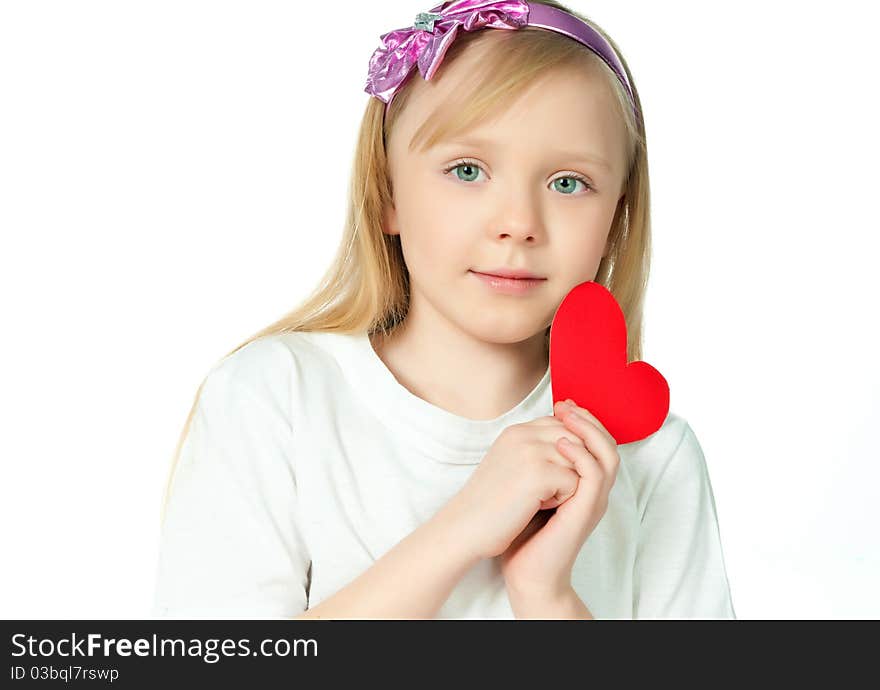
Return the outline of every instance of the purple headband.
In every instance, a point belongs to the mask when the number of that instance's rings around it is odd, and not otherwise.
[[[599,56],[615,73],[627,92],[630,104],[638,117],[632,90],[624,69],[610,44],[593,28],[571,14],[543,4],[520,1],[489,2],[478,0],[453,0],[436,6],[426,13],[419,13],[413,26],[385,33],[380,38],[382,44],[371,56],[365,91],[386,103],[386,113],[398,88],[405,80],[416,62],[424,80],[431,80],[461,26],[466,32],[485,28],[512,29],[534,26],[558,32],[580,42]]]

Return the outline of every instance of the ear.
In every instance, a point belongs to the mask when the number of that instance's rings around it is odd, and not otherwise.
[[[397,225],[397,217],[396,210],[392,205],[386,208],[384,215],[383,232],[390,235],[398,235],[399,231]]]

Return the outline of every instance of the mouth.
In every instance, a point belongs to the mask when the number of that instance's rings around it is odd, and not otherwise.
[[[546,282],[547,278],[522,278],[501,276],[470,270],[469,273],[479,280],[491,290],[505,294],[518,295],[522,295],[531,291]]]
[[[521,279],[544,280],[547,278],[532,273],[523,269],[517,269],[498,268],[481,271],[483,270],[470,269],[471,271],[479,274],[508,279]]]

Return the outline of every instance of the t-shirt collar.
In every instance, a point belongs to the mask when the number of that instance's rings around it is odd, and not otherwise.
[[[475,420],[454,414],[415,395],[400,383],[374,350],[367,333],[353,335],[325,332],[322,335],[342,366],[345,378],[365,405],[373,412],[388,429],[411,441],[426,455],[438,461],[456,464],[477,464],[501,432],[508,426],[552,414],[552,395],[549,364],[542,378],[528,394],[510,410],[492,420]]]

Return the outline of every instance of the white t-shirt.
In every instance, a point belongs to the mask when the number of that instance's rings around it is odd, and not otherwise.
[[[366,333],[355,336],[323,332],[300,332],[269,336],[250,343],[210,369],[175,472],[162,531],[153,616],[188,618],[291,618],[338,592],[437,511],[460,490],[501,431],[510,425],[553,414],[550,371],[516,407],[492,421],[459,417],[416,396],[398,382],[374,350]],[[617,446],[621,461],[606,512],[576,558],[571,585],[596,618],[735,618],[723,556],[714,498],[702,450],[687,421],[670,412],[661,429],[641,441]],[[514,619],[497,559],[483,559],[464,575],[439,612],[437,618]]]

